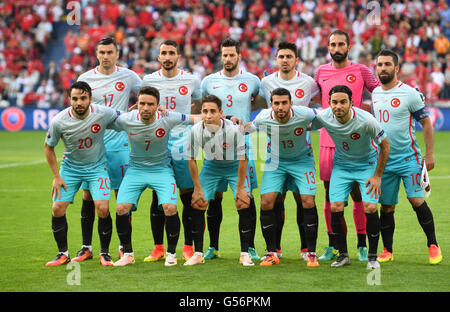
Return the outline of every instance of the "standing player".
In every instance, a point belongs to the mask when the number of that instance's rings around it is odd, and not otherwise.
[[[175,41],[167,40],[160,44],[158,59],[161,65],[161,69],[144,77],[143,82],[143,86],[152,86],[158,89],[160,93],[160,105],[164,106],[167,110],[189,115],[191,111],[192,100],[200,100],[201,96],[200,82],[194,75],[176,67],[181,56],[178,45]],[[177,185],[180,189],[180,197],[183,204],[182,223],[183,222],[185,242],[183,248],[183,256],[186,261],[193,256],[192,238],[191,235],[192,211],[191,202],[194,185],[190,176],[185,153],[185,148],[187,141],[189,128],[186,126],[180,126],[171,130],[169,142],[169,153],[176,180]],[[146,258],[146,261],[156,261],[164,257],[164,252],[163,238],[165,219],[163,211],[158,208],[158,201],[155,190],[153,192],[153,198],[151,206],[150,220],[154,241],[154,248],[150,255]]]
[[[142,82],[138,75],[134,72],[126,68],[117,66],[116,64],[119,57],[119,53],[117,44],[113,38],[104,38],[97,43],[96,50],[96,56],[99,62],[97,67],[79,76],[78,81],[84,81],[88,83],[92,89],[93,103],[99,105],[113,108],[118,111],[126,112],[129,104],[130,92],[138,92]],[[105,142],[108,173],[111,181],[111,189],[115,190],[116,196],[120,185],[128,166],[129,158],[129,148],[126,133],[112,130],[105,131]],[[72,261],[82,261],[92,258],[92,249],[91,245],[92,237],[92,230],[95,217],[94,205],[89,191],[86,184],[82,184],[83,200],[81,211],[81,223],[83,243],[81,249]]]
[[[214,95],[205,95],[202,99],[202,122],[195,124],[192,128],[188,153],[189,157],[189,169],[195,186],[192,200],[195,216],[194,221],[195,227],[193,232],[196,236],[195,243],[195,254],[184,265],[193,265],[204,262],[203,257],[203,246],[204,214],[209,202],[213,200],[219,187],[224,184],[228,187],[229,184],[235,197],[235,202],[239,217],[239,231],[241,248],[240,263],[244,266],[253,266],[254,264],[248,251],[250,242],[252,238],[250,203],[251,195],[250,184],[247,175],[248,160],[246,154],[245,139],[238,127],[232,121],[224,119],[220,99]],[[197,160],[198,152],[201,147],[204,151],[205,157],[200,175],[198,173]]]
[[[365,212],[369,245],[367,269],[380,268],[377,259],[377,250],[380,228],[380,223],[377,208],[378,199],[381,187],[381,179],[389,154],[389,142],[386,135],[377,121],[371,114],[363,110],[353,107],[352,92],[347,86],[337,85],[329,91],[329,107],[319,113],[313,123],[313,128],[319,125],[327,129],[336,146],[330,183],[329,196],[331,204],[331,224],[339,254],[337,260],[331,264],[331,267],[339,267],[350,264],[350,259],[347,250],[347,239],[342,220],[344,216],[344,206],[355,183],[359,185]],[[380,145],[379,156],[375,145]]]
[[[261,209],[260,216],[262,232],[267,245],[268,254],[264,257],[264,261],[259,264],[263,266],[280,264],[276,250],[276,219],[273,210],[277,195],[283,192],[285,184],[290,177],[301,196],[302,206],[304,210],[302,219],[307,248],[307,267],[319,266],[315,252],[316,246],[318,223],[318,216],[315,201],[316,188],[314,159],[312,149],[307,137],[307,127],[315,117],[315,112],[311,109],[301,106],[293,106],[290,91],[284,88],[277,88],[272,91],[270,98],[271,109],[265,109],[260,112],[252,123],[246,124],[253,130],[259,129],[265,131],[270,139],[270,149],[268,149],[264,171],[261,184]]]
[[[294,106],[310,106],[310,101],[321,92],[313,78],[300,72],[296,71],[296,66],[298,59],[298,51],[297,47],[294,43],[286,42],[281,42],[278,46],[276,54],[276,60],[279,71],[263,78],[261,82],[260,96],[266,100],[266,103],[270,103],[271,92],[277,88],[285,88],[290,91],[292,102]],[[294,183],[288,181],[288,188],[293,192],[297,205],[297,222],[299,230],[301,242],[301,255],[307,261],[307,244],[303,227],[301,226],[303,218],[302,200]],[[277,222],[277,228],[276,249],[281,256],[281,235],[284,222],[284,201],[285,195],[278,197],[273,209]],[[306,134],[307,141],[310,142],[309,131]]]
[[[221,45],[221,58],[223,65],[223,70],[205,77],[201,84],[202,95],[214,94],[221,100],[224,114],[228,116],[231,115],[242,119],[244,123],[250,120],[251,107],[252,99],[259,94],[260,82],[258,77],[239,68],[239,63],[241,59],[240,47],[240,43],[230,38],[226,38]],[[210,239],[210,247],[205,254],[205,261],[218,257],[220,225],[222,220],[222,193],[227,190],[226,185],[221,185],[215,199],[211,202],[207,211],[207,220]],[[248,163],[248,175],[250,179],[251,189],[257,188],[257,180],[254,161],[252,155],[251,145],[251,139],[248,135],[246,139]],[[250,243],[249,252],[253,260],[259,259],[254,246],[254,238],[256,227],[256,206],[252,197],[250,205],[252,228],[252,238]]]
[[[423,96],[415,89],[399,81],[397,75],[399,70],[398,57],[392,50],[382,50],[378,55],[376,61],[376,72],[382,85],[376,88],[372,94],[373,107],[376,119],[381,123],[389,138],[391,150],[382,179],[382,193],[379,200],[381,204],[381,213],[380,217],[382,238],[384,245],[384,250],[377,259],[381,262],[385,262],[394,260],[392,247],[395,224],[394,217],[395,206],[398,202],[398,191],[402,180],[409,201],[417,215],[418,220],[427,238],[427,243],[429,250],[429,264],[436,264],[442,261],[442,254],[436,240],[435,229],[432,212],[424,200],[424,191],[420,185],[421,172],[425,162],[427,170],[432,170],[434,166],[433,143],[433,127],[426,111]],[[413,119],[417,121],[422,125],[426,149],[425,157],[421,159],[420,149],[417,143],[415,132],[415,124]]]
[[[371,92],[379,83],[368,68],[363,65],[349,61],[348,56],[350,45],[349,37],[346,32],[339,30],[335,30],[330,35],[328,41],[328,50],[332,58],[332,62],[320,66],[317,70],[314,78],[321,90],[321,101],[323,109],[329,107],[329,92],[331,88],[337,85],[345,85],[351,89],[353,94],[354,107],[361,108],[370,111],[370,108],[363,107],[362,100],[362,96],[365,89]],[[329,246],[318,260],[333,260],[336,256],[333,240],[333,233],[331,227],[331,214],[329,196],[330,181],[333,164],[333,157],[335,149],[335,145],[325,128],[320,132],[320,147],[319,162],[320,178],[324,183],[326,195],[324,206],[325,219],[329,238]],[[359,261],[367,261],[366,232],[366,223],[360,191],[356,185],[351,193],[353,201],[353,216],[358,238]],[[346,232],[345,219],[342,220]]]
[[[170,130],[178,125],[183,124],[193,123],[194,118],[180,113],[170,112],[164,117],[158,112],[160,97],[159,91],[155,88],[148,86],[140,88],[138,95],[137,109],[119,117],[111,127],[117,131],[124,130],[128,135],[131,147],[130,160],[130,165],[123,180],[118,193],[116,223],[117,231],[123,250],[123,256],[113,265],[118,266],[124,266],[135,262],[131,238],[132,231],[129,214],[132,208],[137,208],[139,199],[142,193],[147,187],[155,190],[165,213],[168,244],[165,260],[165,266],[172,266],[177,264],[176,253],[176,246],[179,238],[180,222],[177,210],[177,202],[178,198],[177,187],[172,167],[170,166],[168,144]]]
[[[53,174],[52,193],[53,200],[52,213],[52,229],[59,251],[57,257],[45,266],[56,266],[68,263],[70,260],[67,243],[67,235],[68,227],[65,214],[67,208],[80,188],[82,182],[86,183],[93,198],[95,209],[99,217],[98,224],[98,231],[101,245],[100,258],[101,264],[105,266],[113,265],[109,252],[112,229],[112,221],[109,211],[110,185],[106,162],[104,141],[103,137],[106,129],[117,117],[117,113],[114,109],[92,104],[92,95],[90,86],[84,82],[75,82],[69,90],[71,106],[56,115],[50,125],[46,139],[44,149],[47,161]],[[66,148],[59,172],[54,148],[61,138]]]

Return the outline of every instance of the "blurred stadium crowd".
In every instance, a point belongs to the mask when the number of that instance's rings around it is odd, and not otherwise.
[[[374,68],[374,57],[381,48],[386,47],[395,50],[401,57],[400,80],[420,89],[430,103],[442,99],[450,99],[450,9],[446,0],[407,0],[379,1],[379,10],[366,0],[349,1],[309,0],[213,0],[137,0],[133,1],[99,0],[95,1],[81,0],[81,24],[70,27],[63,39],[65,51],[60,58],[50,60],[45,67],[42,60],[48,52],[48,44],[58,40],[59,33],[55,30],[68,17],[67,0],[5,0],[0,3],[0,106],[64,107],[69,102],[64,92],[79,75],[97,64],[95,53],[95,43],[104,36],[114,36],[119,44],[121,52],[120,65],[130,68],[142,77],[160,68],[157,59],[159,43],[167,38],[177,41],[182,48],[182,57],[179,65],[201,78],[221,68],[219,44],[224,38],[229,37],[242,41],[242,68],[261,77],[276,70],[275,53],[278,42],[285,40],[295,42],[298,47],[300,59],[298,70],[312,76],[319,65],[331,61],[327,49],[327,39],[330,32],[338,27],[350,34],[352,48],[349,54],[351,60]]]

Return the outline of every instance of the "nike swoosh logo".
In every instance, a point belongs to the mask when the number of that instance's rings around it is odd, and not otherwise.
[[[110,194],[110,193],[104,193],[103,196],[111,195]]]
[[[310,186],[310,190],[316,190],[316,188],[311,188]]]
[[[263,226],[263,229],[266,229],[273,226],[273,224],[269,224],[271,225]]]
[[[216,89],[222,87],[220,86],[213,86],[212,89]]]
[[[419,192],[423,190],[421,189],[417,190],[413,191],[415,192]]]
[[[175,237],[179,236],[179,233],[175,233],[177,234],[170,234],[167,236],[171,237]]]
[[[313,224],[307,224],[307,227],[317,226],[317,223]]]
[[[247,230],[243,231],[242,229],[241,233],[246,234],[244,233],[248,233],[252,230]]]
[[[177,200],[177,198],[175,198],[171,197],[171,200]]]
[[[133,135],[137,135],[135,133],[131,133],[131,132],[128,134]]]
[[[329,80],[329,78],[327,79],[323,79],[322,82],[324,82],[328,80]]]

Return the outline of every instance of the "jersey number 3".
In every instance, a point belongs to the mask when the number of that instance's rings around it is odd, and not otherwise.
[[[226,104],[227,107],[231,107],[233,104],[233,102],[232,95],[227,95],[228,102]]]

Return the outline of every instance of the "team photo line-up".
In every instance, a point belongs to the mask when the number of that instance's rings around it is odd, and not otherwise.
[[[275,53],[278,70],[262,79],[239,68],[241,57],[239,42],[227,37],[220,45],[223,69],[207,76],[202,80],[178,67],[180,52],[177,42],[167,40],[160,43],[158,59],[162,69],[141,78],[134,72],[118,65],[119,50],[114,38],[104,38],[95,45],[98,66],[82,74],[69,90],[70,106],[57,114],[51,122],[45,140],[44,152],[53,175],[52,190],[52,230],[59,254],[45,266],[58,266],[73,261],[78,262],[93,258],[92,241],[94,219],[97,213],[101,266],[123,266],[135,263],[132,242],[132,212],[136,210],[142,192],[148,188],[153,190],[149,216],[155,246],[144,262],[164,260],[167,267],[177,265],[176,249],[183,223],[184,244],[182,250],[185,265],[196,265],[219,257],[219,235],[222,218],[222,197],[230,185],[238,215],[238,225],[241,250],[239,261],[243,266],[254,266],[257,260],[262,267],[279,264],[282,256],[281,239],[284,222],[284,203],[287,191],[292,191],[297,207],[297,221],[301,243],[300,255],[308,267],[317,267],[321,261],[332,261],[331,268],[350,265],[344,209],[350,194],[353,204],[353,215],[357,236],[358,260],[367,262],[367,269],[379,269],[380,263],[394,260],[393,243],[395,224],[394,214],[402,181],[408,199],[426,236],[430,265],[442,262],[442,254],[436,238],[433,215],[425,199],[430,193],[428,171],[434,168],[433,128],[426,111],[424,95],[398,80],[399,57],[391,50],[383,50],[376,56],[375,76],[367,66],[349,61],[350,40],[346,32],[336,29],[327,37],[331,63],[319,66],[313,78],[297,71],[298,49],[294,43],[280,42]],[[83,192],[81,211],[82,246],[75,258],[70,259],[68,250],[66,210],[80,188]],[[318,178],[323,182],[325,192],[324,215],[328,237],[328,245],[321,256],[315,255],[318,233],[318,212],[315,199]],[[251,133],[264,133],[268,138],[261,186],[257,181]],[[120,243],[118,260],[114,262],[108,251],[114,225],[108,208],[112,189],[117,199],[115,224]],[[262,258],[258,255],[254,243],[258,213],[252,192],[259,187],[260,194],[259,221],[267,252]],[[317,178],[309,130],[320,130],[319,167],[321,177]],[[416,138],[414,121],[419,122],[423,129],[425,152],[422,157]],[[59,167],[54,148],[61,138],[66,150]],[[371,105],[363,104],[364,90],[371,92]],[[205,252],[203,244],[206,227],[210,243]],[[180,219],[177,207],[178,195],[183,206]],[[136,104],[129,108],[131,94],[137,95]],[[321,109],[310,108],[312,100],[321,105]],[[251,122],[250,112],[262,108]],[[380,233],[384,250],[378,255]],[[197,163],[203,161],[200,173]],[[163,245],[166,232],[167,246]]]

